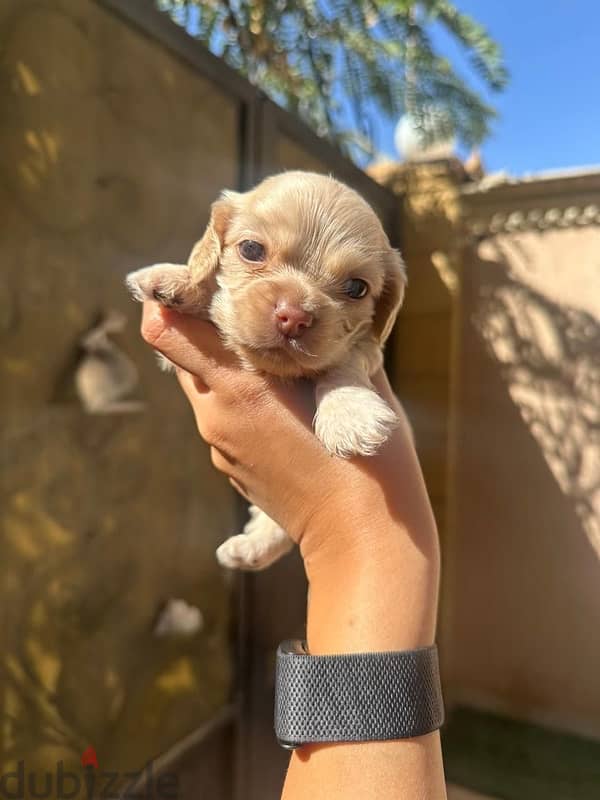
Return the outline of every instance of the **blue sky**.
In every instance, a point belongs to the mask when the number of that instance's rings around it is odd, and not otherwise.
[[[600,0],[455,0],[457,7],[480,21],[502,45],[511,80],[502,94],[489,97],[500,113],[491,137],[483,144],[482,153],[487,172],[503,169],[514,175],[585,165],[600,164]],[[390,155],[394,154],[392,124],[381,120],[379,147]],[[459,53],[444,39],[440,43],[449,55],[459,55],[455,63],[464,64]]]

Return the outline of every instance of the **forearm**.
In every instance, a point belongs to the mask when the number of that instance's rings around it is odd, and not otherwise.
[[[308,648],[314,654],[379,651],[409,649],[432,644],[434,640],[439,570],[437,534],[432,522],[415,531],[393,521],[366,515],[364,521],[357,520],[351,535],[354,546],[350,544],[333,559],[321,549],[306,559],[310,586],[307,626]],[[438,732],[412,740],[309,746],[292,755],[282,800],[359,800],[397,797],[409,800],[444,800],[445,790],[439,736]],[[337,534],[332,521],[329,539]]]

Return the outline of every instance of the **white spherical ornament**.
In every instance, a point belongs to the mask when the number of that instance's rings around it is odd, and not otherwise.
[[[453,155],[456,141],[454,136],[440,135],[440,130],[448,129],[447,116],[437,108],[432,108],[422,114],[422,119],[418,120],[408,113],[401,117],[395,129],[394,136],[395,146],[400,156],[409,161],[420,161],[444,159],[449,158]]]

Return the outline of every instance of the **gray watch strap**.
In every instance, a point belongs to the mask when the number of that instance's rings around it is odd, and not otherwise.
[[[440,681],[437,648],[433,646],[408,651],[320,656],[309,656],[302,642],[290,640],[279,645],[277,656],[275,704],[275,732],[279,744],[290,750],[308,743],[383,740],[391,740],[420,736],[438,729],[444,721],[444,709]]]

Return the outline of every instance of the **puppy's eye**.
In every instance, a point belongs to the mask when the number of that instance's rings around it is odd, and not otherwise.
[[[262,262],[265,258],[265,249],[263,245],[256,241],[252,240],[244,240],[239,245],[239,251],[243,258],[251,262]]]
[[[369,288],[367,283],[363,279],[354,278],[346,281],[343,287],[343,292],[353,299],[360,299],[366,296]]]

